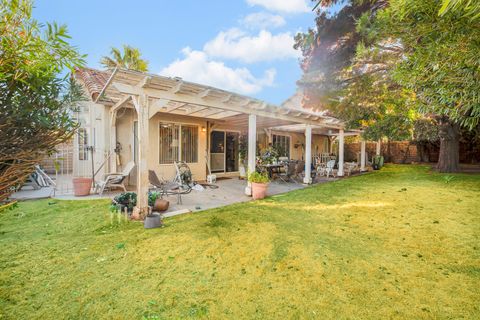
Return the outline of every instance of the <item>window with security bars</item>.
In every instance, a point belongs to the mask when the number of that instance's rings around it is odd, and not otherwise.
[[[160,123],[159,134],[159,139],[160,143],[159,148],[159,164],[173,164],[174,161],[184,161],[188,163],[194,163],[198,162],[198,126],[190,125],[185,125],[169,123]]]
[[[79,128],[77,132],[78,150],[78,154],[79,160],[88,160],[88,148],[87,150],[88,144],[88,136],[87,129],[85,128]]]
[[[285,157],[290,158],[290,136],[272,134],[272,144],[274,148],[278,151],[280,157]]]

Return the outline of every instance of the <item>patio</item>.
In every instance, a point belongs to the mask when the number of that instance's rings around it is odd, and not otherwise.
[[[168,217],[189,212],[193,212],[226,206],[232,204],[251,201],[253,199],[246,195],[244,191],[246,185],[246,181],[234,177],[232,178],[221,178],[215,184],[219,188],[211,188],[207,187],[201,191],[193,189],[190,194],[182,195],[182,203],[178,205],[176,196],[167,196],[163,198],[170,202],[169,209],[161,215]],[[38,190],[23,189],[12,196],[13,199],[22,200],[29,200],[49,198],[64,200],[79,200],[112,199],[123,191],[120,190],[106,191],[103,195],[93,194],[83,197],[77,197],[73,195],[73,188],[70,175],[58,175],[57,180],[58,188],[49,187],[45,187]],[[286,183],[279,180],[275,180],[270,183],[268,189],[267,196],[277,195],[304,188],[309,185],[298,183]],[[313,184],[324,183],[337,180],[336,178],[317,177]],[[128,191],[135,191],[135,186],[128,186]]]

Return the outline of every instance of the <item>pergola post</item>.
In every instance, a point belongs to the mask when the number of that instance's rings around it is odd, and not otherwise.
[[[365,165],[366,163],[366,141],[362,139],[361,142],[361,152],[360,167],[360,171],[362,172],[366,171]]]
[[[149,146],[149,113],[148,96],[144,95],[140,95],[139,97],[133,99],[138,116],[138,157],[137,180],[137,207],[140,211],[140,213],[144,215],[148,213],[148,189],[149,185],[148,174],[148,165],[147,158]]]
[[[252,114],[249,114],[248,123],[248,173],[253,173],[256,169],[256,115]],[[245,190],[245,194],[251,196],[251,184],[249,181]]]
[[[339,155],[338,160],[338,170],[337,175],[341,177],[344,176],[344,131],[345,130],[341,129],[339,131],[339,149],[338,151]]]
[[[112,112],[111,110],[110,125],[110,149],[111,155],[109,161],[110,159],[110,170],[108,170],[112,173],[117,172],[117,157],[115,152],[116,146],[116,139],[117,141],[116,134],[116,112],[114,109]]]
[[[304,183],[307,184],[311,184],[312,182],[311,175],[312,153],[311,155],[312,139],[312,129],[311,125],[306,125],[305,132],[305,172]]]
[[[376,144],[376,155],[379,156],[381,152],[381,139],[379,139]]]

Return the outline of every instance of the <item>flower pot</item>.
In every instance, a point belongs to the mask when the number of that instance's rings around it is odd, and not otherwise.
[[[257,183],[253,182],[251,183],[252,187],[252,196],[254,200],[262,199],[265,198],[268,186],[268,184],[266,183]]]
[[[169,201],[162,199],[156,199],[153,207],[153,211],[160,212],[162,212],[168,210],[169,205]]]
[[[156,213],[152,213],[152,214],[146,216],[144,222],[144,228],[146,229],[157,228],[162,226],[162,221],[160,215]]]
[[[73,182],[74,194],[76,196],[86,196],[90,194],[90,190],[92,185],[92,179],[90,178],[83,178],[79,177],[77,178],[73,178]]]

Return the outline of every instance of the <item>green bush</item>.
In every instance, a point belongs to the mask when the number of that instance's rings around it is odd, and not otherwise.
[[[248,176],[248,180],[249,182],[258,183],[267,183],[269,182],[269,178],[267,173],[261,173],[256,171],[251,173]]]

